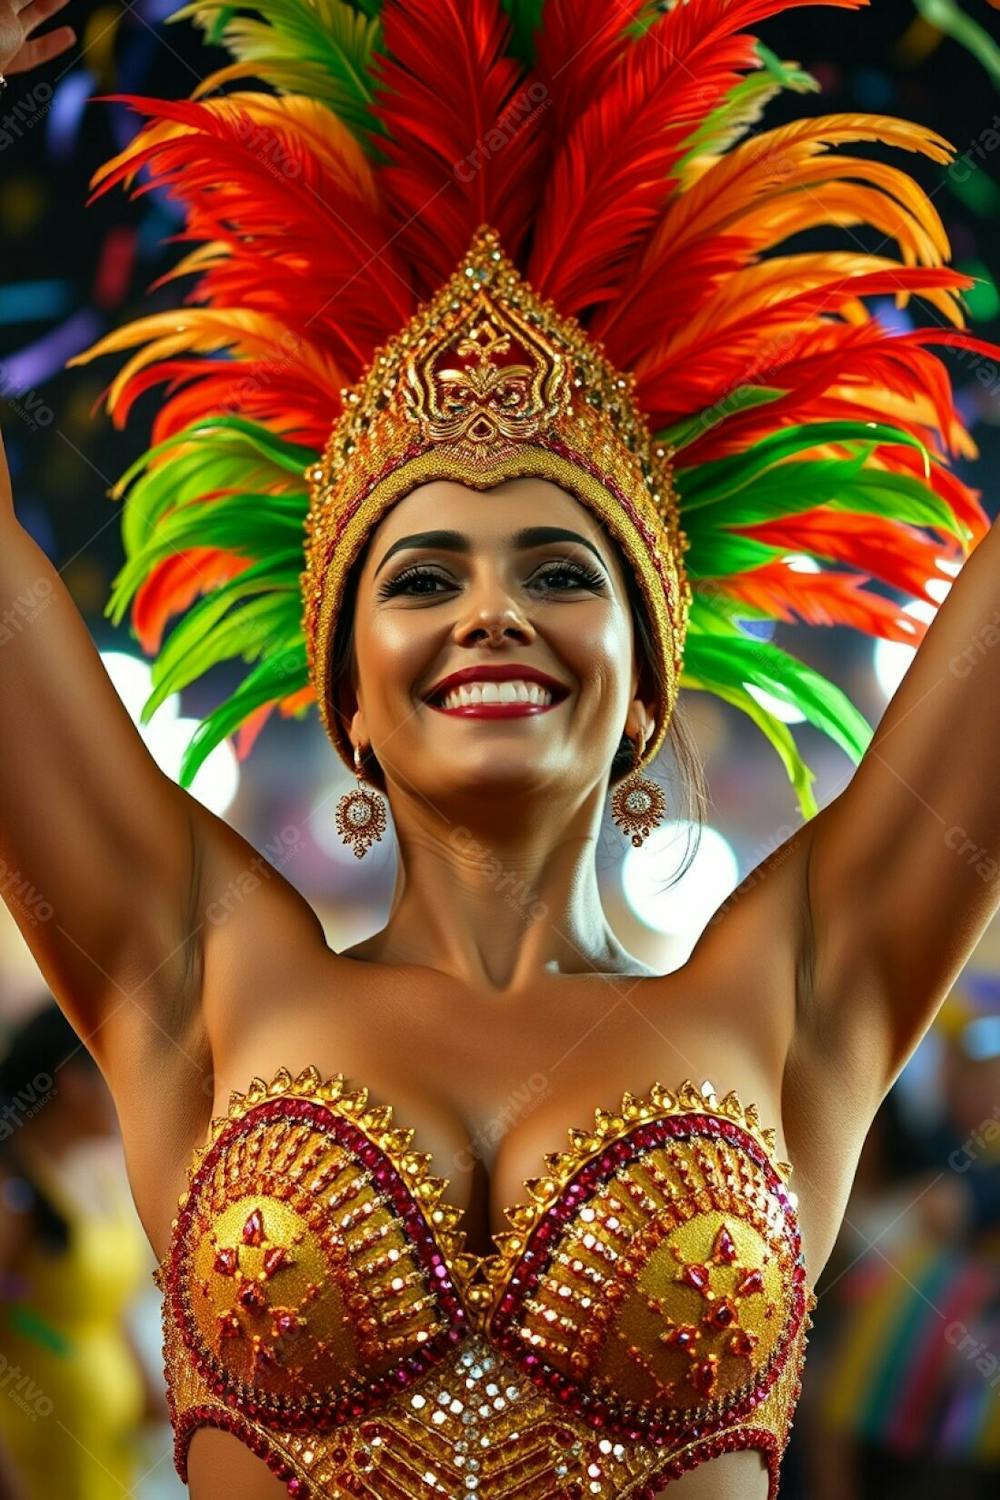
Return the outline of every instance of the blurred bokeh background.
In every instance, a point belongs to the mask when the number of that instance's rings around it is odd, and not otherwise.
[[[805,1391],[785,1469],[782,1500],[860,1500],[1000,1494],[1000,926],[988,933],[936,1024],[885,1102],[865,1153],[839,1247],[822,1277]],[[134,716],[148,693],[148,673],[126,629],[112,630],[101,611],[122,554],[112,484],[146,445],[156,392],[139,402],[127,432],[114,432],[98,403],[115,362],[64,372],[66,359],[127,318],[170,305],[175,293],[147,289],[177,258],[178,207],[156,191],[129,202],[120,191],[84,208],[91,173],[133,134],[138,120],[121,104],[93,100],[116,91],[185,96],[225,55],[208,49],[188,23],[166,24],[178,0],[70,0],[78,45],[34,75],[13,79],[0,105],[0,417],[19,517],[58,566]],[[158,1296],[147,1275],[153,1263],[127,1195],[112,1110],[85,1052],[59,1022],[19,930],[0,905],[0,1055],[6,1055],[0,1150],[24,1147],[0,1204],[0,1221],[32,1226],[19,1260],[0,1261],[0,1433],[9,1448],[0,1465],[0,1495],[59,1500],[168,1500],[185,1492],[173,1472],[160,1373]],[[824,92],[776,102],[769,123],[791,112],[876,111],[913,118],[945,134],[959,153],[950,167],[906,159],[942,213],[957,265],[979,278],[966,303],[975,332],[1000,341],[1000,5],[983,0],[878,0],[858,14],[808,7],[762,28],[770,47],[815,74]],[[679,884],[662,889],[684,850],[684,828],[672,827],[635,853],[609,821],[601,847],[601,883],[610,916],[630,949],[667,972],[683,963],[708,918],[743,877],[800,824],[793,796],[773,752],[739,713],[702,694],[686,705],[705,765],[712,801],[696,859]],[[259,849],[317,908],[334,949],[351,944],[382,925],[395,869],[391,838],[359,862],[335,835],[333,807],[349,781],[313,717],[305,722],[270,721],[244,765],[223,745],[205,766],[193,791]],[[841,684],[874,724],[906,669],[911,651],[841,631],[778,626],[777,640]],[[981,450],[977,464],[962,468],[994,516],[1000,504],[1000,368],[952,363],[960,408]],[[174,773],[195,719],[231,688],[223,673],[165,705],[143,732],[160,763]],[[848,759],[807,725],[792,725],[814,770],[820,805],[837,796],[852,772]],[[902,328],[912,314],[886,300],[878,315]],[[81,1370],[88,1370],[88,1399],[77,1409]]]

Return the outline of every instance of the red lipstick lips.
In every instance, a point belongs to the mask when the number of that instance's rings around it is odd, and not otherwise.
[[[504,718],[531,716],[547,712],[568,696],[569,689],[556,679],[532,666],[510,662],[466,667],[440,680],[425,697],[427,704],[438,711],[455,717]],[[470,701],[445,708],[444,701],[453,690],[464,684],[499,684],[505,682],[518,682],[536,684],[550,696],[548,702],[533,702],[522,698],[511,701],[500,701],[490,690],[489,701]]]

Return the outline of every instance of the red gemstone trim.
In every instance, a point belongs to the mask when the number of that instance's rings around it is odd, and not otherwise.
[[[635,1440],[645,1440],[658,1445],[677,1440],[684,1432],[698,1436],[727,1426],[759,1405],[776,1383],[793,1349],[806,1313],[805,1268],[800,1259],[801,1240],[795,1211],[782,1180],[763,1148],[740,1125],[713,1115],[694,1112],[639,1122],[585,1163],[527,1236],[527,1243],[514,1268],[506,1289],[487,1319],[487,1332],[495,1336],[499,1349],[532,1380],[533,1384],[570,1408],[593,1427]],[[517,1330],[522,1307],[547,1273],[565,1226],[623,1165],[675,1138],[720,1137],[745,1151],[764,1174],[768,1188],[784,1210],[787,1241],[792,1260],[791,1307],[769,1363],[742,1394],[737,1392],[722,1412],[687,1428],[692,1412],[662,1410],[639,1424],[618,1398],[601,1395],[547,1362],[539,1351],[526,1347]]]
[[[265,1461],[268,1467],[278,1478],[287,1481],[288,1492],[301,1500],[309,1500],[312,1491],[306,1480],[296,1473],[294,1465],[276,1449],[272,1441],[255,1431],[235,1412],[224,1411],[214,1406],[198,1406],[189,1409],[179,1424],[175,1425],[174,1442],[174,1466],[182,1482],[188,1483],[188,1450],[195,1430],[202,1427],[212,1427],[230,1432],[254,1453]]]
[[[466,1313],[426,1217],[401,1175],[384,1151],[352,1122],[319,1101],[280,1095],[252,1107],[240,1118],[228,1121],[192,1176],[186,1202],[173,1233],[165,1280],[166,1300],[194,1364],[220,1399],[227,1400],[258,1421],[279,1420],[284,1427],[299,1431],[328,1430],[383,1404],[394,1394],[433,1367],[465,1336]],[[261,1122],[288,1116],[309,1122],[314,1128],[329,1135],[355,1159],[370,1168],[377,1188],[390,1199],[403,1229],[413,1243],[447,1326],[388,1370],[353,1392],[318,1391],[298,1399],[294,1412],[287,1408],[287,1398],[267,1392],[247,1393],[202,1339],[189,1304],[191,1276],[187,1235],[198,1208],[198,1196],[220,1157],[235,1136]]]
[[[725,1452],[758,1449],[768,1469],[769,1482],[767,1500],[777,1500],[778,1492],[781,1452],[777,1438],[769,1429],[754,1427],[743,1427],[722,1432],[696,1442],[679,1457],[668,1461],[649,1478],[639,1500],[655,1500],[661,1490],[671,1482],[698,1467],[704,1462]]]

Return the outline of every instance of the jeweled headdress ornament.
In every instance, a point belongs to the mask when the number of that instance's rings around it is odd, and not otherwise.
[[[973,282],[947,265],[948,241],[930,198],[897,167],[835,148],[873,141],[948,162],[952,149],[937,134],[896,118],[844,113],[758,131],[764,106],[781,90],[810,91],[815,81],[742,30],[803,0],[257,0],[237,6],[194,0],[182,10],[235,57],[181,102],[118,96],[147,118],[133,141],[95,176],[96,195],[138,176],[184,203],[191,250],[165,279],[197,277],[183,307],[136,320],[70,362],[135,347],[107,395],[117,425],[146,388],[168,381],[148,452],[119,481],[126,557],[107,609],[117,623],[131,603],[134,634],[156,660],[146,713],[224,658],[252,663],[239,689],[201,722],[184,759],[183,784],[228,733],[245,756],[270,712],[301,715],[313,703],[348,766],[352,750],[332,705],[330,664],[351,567],[384,511],[421,482],[444,476],[481,491],[520,474],[551,478],[592,510],[616,539],[639,583],[659,661],[662,696],[642,765],[661,748],[680,687],[710,692],[748,713],[781,755],[805,816],[815,811],[810,771],[765,695],[783,699],[858,760],[872,731],[839,687],[753,630],[761,620],[838,624],[916,645],[926,627],[870,582],[928,602],[990,525],[977,496],[948,469],[948,454],[975,454],[933,345],[996,352],[964,331],[960,292]],[[860,250],[781,250],[799,230],[872,224],[901,258]],[[915,295],[935,310],[936,326],[899,333],[883,326],[865,298]],[[853,9],[865,0],[820,0]]]
[[[517,476],[543,476],[571,491],[600,516],[636,568],[667,682],[654,738],[660,747],[676,697],[689,600],[676,507],[665,446],[652,440],[630,398],[631,380],[612,369],[578,326],[562,319],[533,293],[501,251],[497,234],[484,226],[455,274],[387,349],[379,353],[362,388],[351,391],[320,462],[309,469],[311,504],[306,526],[305,632],[312,682],[328,682],[335,625],[349,571],[371,529],[390,504],[429,479],[452,478],[480,491]],[[326,728],[342,753],[351,754],[341,725],[321,693],[320,706]]]

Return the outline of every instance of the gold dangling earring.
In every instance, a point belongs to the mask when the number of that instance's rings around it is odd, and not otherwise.
[[[352,844],[355,857],[362,858],[373,842],[381,840],[386,827],[386,813],[384,800],[378,792],[362,786],[361,762],[362,758],[360,747],[354,746],[355,772],[359,782],[354,789],[340,798],[336,810],[336,827],[345,844]]]
[[[639,774],[638,767],[644,742],[638,741],[635,746],[635,762],[632,770],[614,791],[612,799],[612,816],[618,827],[625,833],[630,835],[632,845],[638,849],[650,833],[662,820],[666,807],[666,800],[660,787],[650,779]]]

